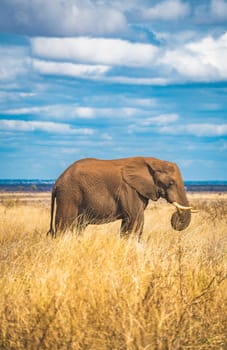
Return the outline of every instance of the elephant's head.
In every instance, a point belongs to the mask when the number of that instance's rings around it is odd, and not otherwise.
[[[174,205],[178,210],[172,215],[171,224],[174,229],[181,231],[189,226],[191,218],[191,208],[187,199],[183,182],[178,166],[174,163],[163,161],[153,158],[148,158],[136,157],[138,158],[131,159],[123,169],[123,177],[126,182],[145,198],[156,201],[161,197],[166,199],[170,203]]]

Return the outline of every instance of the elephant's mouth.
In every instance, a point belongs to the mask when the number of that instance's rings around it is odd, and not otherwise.
[[[179,203],[175,202],[171,203],[177,208],[177,211],[174,213],[173,214],[171,218],[171,224],[174,229],[178,231],[181,231],[185,229],[189,226],[191,219],[191,215],[192,207],[180,205]]]

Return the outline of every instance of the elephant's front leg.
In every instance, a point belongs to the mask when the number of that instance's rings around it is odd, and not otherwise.
[[[140,240],[142,234],[144,223],[144,212],[140,213],[135,216],[125,216],[122,220],[120,231],[120,236],[127,239],[131,233],[134,233],[138,235],[138,240]]]
[[[67,230],[71,230],[73,228],[75,220],[75,218],[71,216],[60,216],[56,215],[55,226],[55,235],[58,232],[65,232]]]

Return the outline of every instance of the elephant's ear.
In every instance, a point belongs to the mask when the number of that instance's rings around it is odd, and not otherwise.
[[[138,158],[140,157],[129,160],[125,167],[123,169],[123,178],[127,183],[129,185],[133,188],[139,193],[146,198],[154,200],[157,200],[156,186],[155,185],[152,173],[152,168],[147,165],[144,158]]]

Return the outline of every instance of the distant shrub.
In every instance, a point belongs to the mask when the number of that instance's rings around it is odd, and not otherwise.
[[[37,191],[38,189],[38,188],[36,184],[32,184],[30,187],[31,190],[33,191]]]
[[[12,208],[18,205],[19,204],[19,200],[18,199],[10,198],[6,198],[2,200],[2,204],[6,207],[5,208],[9,209],[7,208]]]

